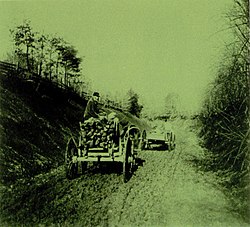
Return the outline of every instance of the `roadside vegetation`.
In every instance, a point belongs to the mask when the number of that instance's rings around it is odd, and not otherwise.
[[[0,150],[1,183],[10,186],[21,180],[33,178],[35,175],[49,171],[50,169],[61,165],[64,161],[64,155],[65,145],[70,135],[77,135],[80,121],[83,115],[85,100],[53,85],[41,82],[38,90],[36,90],[36,84],[13,76],[5,76],[0,72],[0,101],[1,105],[0,124],[1,143]]]
[[[249,78],[249,53],[250,49],[249,36],[249,0],[235,0],[235,8],[227,15],[230,23],[230,29],[232,29],[235,35],[235,41],[228,46],[223,60],[220,62],[217,75],[209,90],[199,117],[201,125],[200,136],[202,137],[204,147],[207,148],[205,165],[210,170],[214,171],[221,176],[222,182],[231,192],[234,198],[241,198],[233,205],[247,218],[249,218],[249,195],[250,191],[249,172],[249,127],[250,123],[249,112],[249,88],[250,83]]]

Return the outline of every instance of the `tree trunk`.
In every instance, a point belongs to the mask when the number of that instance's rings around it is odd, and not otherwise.
[[[52,72],[52,58],[51,57],[52,53],[50,51],[50,62],[49,75],[49,79],[51,82]]]
[[[38,72],[39,77],[41,77],[42,71],[42,61],[40,61],[39,70],[39,74]]]
[[[30,71],[29,57],[29,47],[27,44],[26,53],[26,60],[27,66],[27,70]]]
[[[38,73],[41,78],[42,70],[43,60],[42,62],[43,54],[43,48],[42,48],[40,61],[39,68],[39,73]]]
[[[64,84],[67,85],[67,64],[65,64],[65,69],[64,80]]]
[[[58,78],[58,74],[59,60],[59,53],[57,57],[56,68],[56,75]]]

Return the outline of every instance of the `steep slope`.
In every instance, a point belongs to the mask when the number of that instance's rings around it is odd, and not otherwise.
[[[77,134],[78,123],[82,116],[85,101],[83,100],[82,106],[77,103],[75,99],[69,99],[67,94],[62,90],[48,83],[25,80],[20,79],[14,75],[10,76],[1,75],[0,99],[1,109],[0,118],[1,152],[0,156],[1,162],[1,180],[4,185],[11,185],[24,178],[31,178],[40,173],[45,172],[54,167],[58,166],[63,163],[64,157],[65,145],[70,134]]]

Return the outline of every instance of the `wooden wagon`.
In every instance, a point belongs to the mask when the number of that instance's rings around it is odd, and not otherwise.
[[[136,159],[138,152],[142,146],[142,134],[140,129],[134,125],[129,125],[123,129],[120,124],[118,119],[113,120],[101,125],[100,127],[93,127],[93,125],[87,130],[84,124],[80,123],[80,131],[79,136],[77,141],[74,137],[70,138],[67,144],[65,155],[65,163],[66,175],[69,180],[76,177],[80,168],[82,168],[82,173],[86,170],[89,162],[117,162],[122,163],[122,167],[123,175],[124,182],[128,182],[127,181],[132,174],[133,168],[136,164]],[[111,128],[112,133],[108,133]]]

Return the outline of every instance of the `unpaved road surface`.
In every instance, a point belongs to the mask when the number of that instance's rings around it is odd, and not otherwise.
[[[138,155],[143,163],[127,183],[123,183],[121,171],[121,166],[109,164],[105,166],[90,166],[86,173],[71,181],[66,180],[63,165],[46,174],[42,174],[32,179],[28,179],[10,187],[1,187],[1,207],[2,213],[1,226],[102,226],[106,227],[135,226],[149,227],[166,226],[172,227],[179,226],[206,227],[210,226],[215,227],[240,227],[248,226],[234,210],[229,200],[223,192],[223,188],[218,184],[218,180],[213,174],[201,171],[197,165],[193,165],[193,160],[202,159],[203,151],[196,141],[195,136],[183,131],[178,136],[176,149],[172,151],[147,150],[142,152]]]
[[[162,151],[147,151],[141,155],[146,160],[150,160],[150,162],[145,162],[145,165],[138,170],[135,176],[126,184],[121,186],[117,192],[112,195],[112,203],[109,208],[109,222],[110,226],[197,226],[246,226],[232,210],[229,202],[223,193],[217,188],[213,177],[197,171],[185,160],[185,156],[181,156],[180,150],[176,149],[173,154]]]

